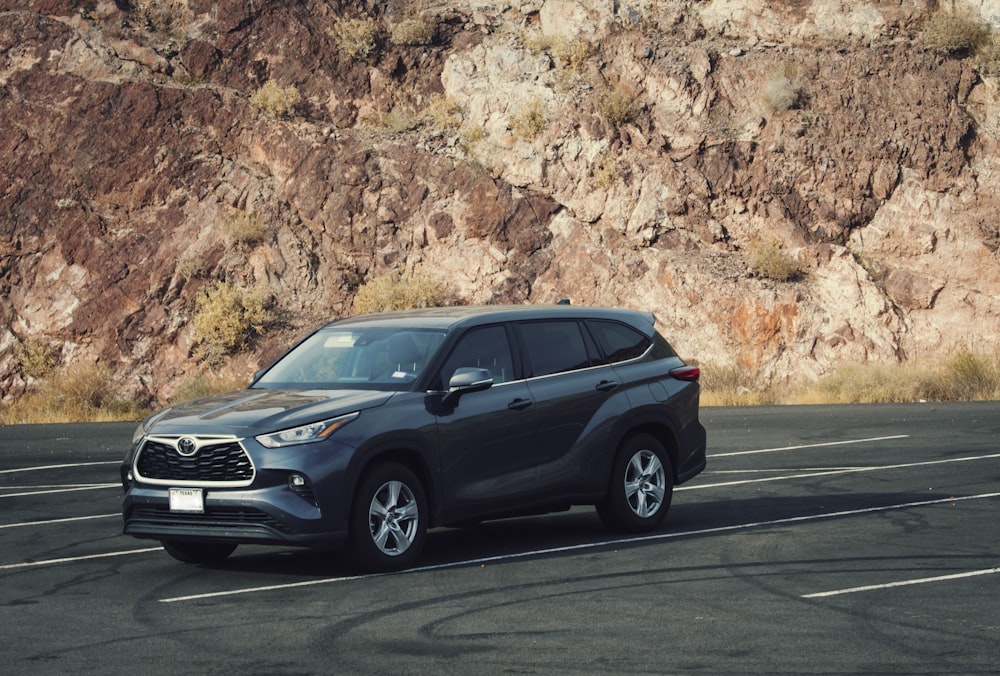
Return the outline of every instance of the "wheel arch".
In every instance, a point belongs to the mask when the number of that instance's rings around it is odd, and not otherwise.
[[[675,431],[667,422],[647,420],[637,422],[626,429],[621,436],[619,443],[623,443],[627,439],[635,435],[646,434],[657,440],[664,448],[669,458],[674,482],[676,483],[678,479],[679,447]]]
[[[359,466],[352,484],[352,492],[349,505],[353,505],[357,495],[358,486],[365,475],[375,466],[385,463],[394,463],[402,465],[414,472],[422,483],[428,504],[429,527],[436,525],[439,502],[437,483],[425,454],[415,447],[403,445],[391,445],[375,449],[366,456],[363,463]]]

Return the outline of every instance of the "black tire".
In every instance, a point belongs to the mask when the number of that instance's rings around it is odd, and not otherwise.
[[[160,542],[168,554],[177,560],[185,563],[202,564],[218,563],[224,561],[236,548],[237,544],[221,543],[208,543],[184,541],[170,541],[166,540]]]
[[[419,556],[425,540],[429,513],[425,490],[417,475],[405,466],[395,463],[384,463],[376,466],[364,476],[358,487],[351,513],[349,537],[344,550],[352,565],[365,572],[385,572],[403,569],[412,566]]]
[[[673,474],[670,459],[662,445],[652,436],[645,434],[636,434],[626,439],[620,446],[613,465],[607,494],[604,500],[596,505],[599,516],[608,528],[618,532],[633,533],[646,532],[657,528],[665,519],[671,502],[673,486]]]

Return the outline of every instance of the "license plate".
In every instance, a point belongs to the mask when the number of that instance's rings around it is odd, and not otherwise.
[[[203,489],[199,488],[169,488],[169,507],[170,511],[179,512],[187,512],[204,513],[204,500]]]

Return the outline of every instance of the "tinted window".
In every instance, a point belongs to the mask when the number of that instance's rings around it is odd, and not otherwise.
[[[531,365],[531,376],[540,376],[588,367],[591,363],[579,324],[574,321],[544,321],[520,324],[519,328],[528,352],[528,358]]]
[[[495,385],[514,379],[513,358],[506,330],[501,326],[489,326],[470,330],[462,336],[447,359],[441,371],[441,385],[446,385],[458,367],[474,367],[488,369],[492,375]]]
[[[613,363],[625,361],[640,357],[646,352],[652,341],[642,333],[631,327],[616,322],[600,321],[594,321],[589,323],[595,337],[608,360]]]

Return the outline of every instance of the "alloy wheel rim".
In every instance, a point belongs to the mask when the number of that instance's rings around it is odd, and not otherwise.
[[[666,478],[664,468],[657,455],[649,450],[640,450],[634,454],[627,464],[624,483],[626,500],[631,511],[640,518],[649,518],[655,515],[661,508],[666,491]]]
[[[419,510],[414,494],[407,485],[399,481],[388,481],[375,492],[369,507],[369,526],[373,542],[380,552],[389,556],[397,556],[403,554],[412,544],[418,532],[419,520]]]

